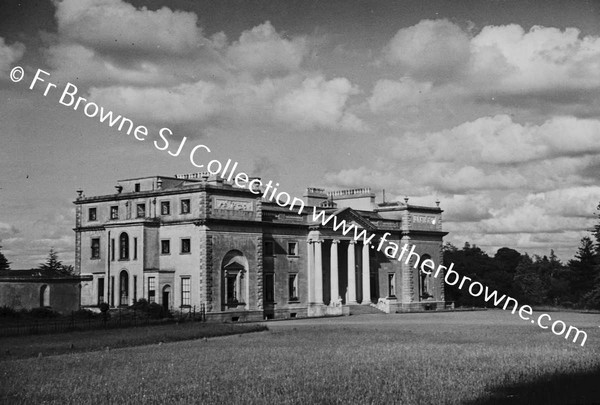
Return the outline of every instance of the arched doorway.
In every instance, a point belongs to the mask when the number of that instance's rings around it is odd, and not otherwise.
[[[224,309],[231,308],[237,308],[242,306],[248,309],[248,282],[247,278],[248,266],[248,261],[241,251],[236,250],[232,250],[227,253],[222,261],[222,305]]]
[[[165,309],[168,310],[170,306],[170,298],[171,286],[166,284],[163,288],[162,293],[162,304]]]
[[[119,281],[120,299],[119,305],[124,306],[130,305],[129,304],[129,281],[128,274],[126,270],[122,270],[120,273]]]
[[[50,305],[50,289],[48,285],[42,285],[41,289],[40,290],[40,307],[49,307]]]
[[[424,300],[433,297],[432,285],[431,280],[431,274],[427,274],[421,271],[421,264],[426,260],[431,260],[431,256],[426,254],[422,255],[417,268],[419,273],[419,296],[420,300]],[[426,271],[428,268],[426,266]]]

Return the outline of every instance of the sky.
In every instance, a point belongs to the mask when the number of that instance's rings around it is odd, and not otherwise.
[[[212,152],[197,155],[197,162],[232,159],[246,173],[280,183],[279,189],[301,198],[306,187],[345,188],[370,187],[381,201],[383,190],[388,201],[409,197],[409,203],[434,206],[437,199],[444,212],[445,240],[461,248],[467,240],[492,255],[504,245],[531,254],[547,255],[552,248],[563,261],[572,259],[581,239],[596,222],[596,207],[600,201],[600,1],[366,1],[241,1],[140,1],[107,0],[9,1],[0,2],[0,244],[13,269],[35,268],[53,248],[65,263],[74,263],[75,190],[82,189],[87,196],[112,194],[118,179],[197,172],[188,156],[193,145],[207,145]],[[59,102],[68,82],[77,87],[77,95],[149,129],[149,135],[143,142],[84,114],[84,103],[76,110]],[[174,144],[187,137],[184,152],[175,157],[154,147],[160,128],[170,128]],[[11,81],[11,70],[18,65],[24,69],[22,81]],[[49,74],[30,89],[38,68]],[[56,85],[44,95],[47,82]]]

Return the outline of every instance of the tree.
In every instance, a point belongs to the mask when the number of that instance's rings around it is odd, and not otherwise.
[[[59,272],[65,274],[74,274],[73,266],[69,265],[64,265],[58,258],[58,254],[51,248],[47,259],[45,263],[41,263],[38,268],[41,270]]]
[[[595,247],[590,237],[586,236],[581,239],[581,244],[574,259],[570,260],[568,264],[569,270],[568,277],[570,284],[571,299],[573,303],[578,302],[579,307],[585,304],[583,300],[584,295],[591,291],[594,287],[594,282],[596,279],[597,271],[596,260],[597,260]]]
[[[2,253],[1,251],[0,254],[0,271],[9,270],[10,270],[10,263]],[[2,247],[3,246],[0,246],[0,250]]]
[[[596,208],[597,210],[596,214],[599,221],[594,227],[592,233],[596,241],[595,251],[596,255],[600,256],[600,202]]]

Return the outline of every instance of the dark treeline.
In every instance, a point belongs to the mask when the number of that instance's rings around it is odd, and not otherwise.
[[[506,247],[499,249],[492,258],[475,245],[466,243],[461,250],[449,243],[444,246],[444,266],[454,263],[453,270],[487,286],[490,291],[497,290],[501,295],[505,294],[518,300],[520,304],[557,306],[570,308],[593,309],[600,309],[600,223],[594,227],[590,237],[583,237],[574,258],[565,264],[559,260],[551,249],[548,256],[530,256]],[[465,288],[459,289],[455,286],[445,285],[446,300],[455,302],[456,306],[494,306],[491,302],[486,303],[482,295],[474,298]]]

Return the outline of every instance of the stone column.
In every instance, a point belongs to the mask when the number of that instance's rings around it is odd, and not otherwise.
[[[338,248],[339,240],[334,239],[332,242],[330,252],[330,266],[331,288],[331,300],[330,304],[337,302],[339,298],[338,272]]]
[[[351,240],[348,246],[348,264],[347,268],[348,274],[348,299],[346,304],[352,305],[357,304],[356,297],[355,267],[355,242]]]
[[[307,288],[308,296],[308,303],[315,303],[314,292],[314,248],[312,240],[308,240],[307,243],[307,276],[308,284]]]
[[[370,283],[370,270],[369,251],[370,243],[364,243],[362,251],[362,304],[367,305],[371,304]]]
[[[314,297],[317,304],[323,304],[323,277],[322,254],[322,244],[323,240],[315,240],[314,243],[315,248],[314,257],[314,281],[315,293]]]

